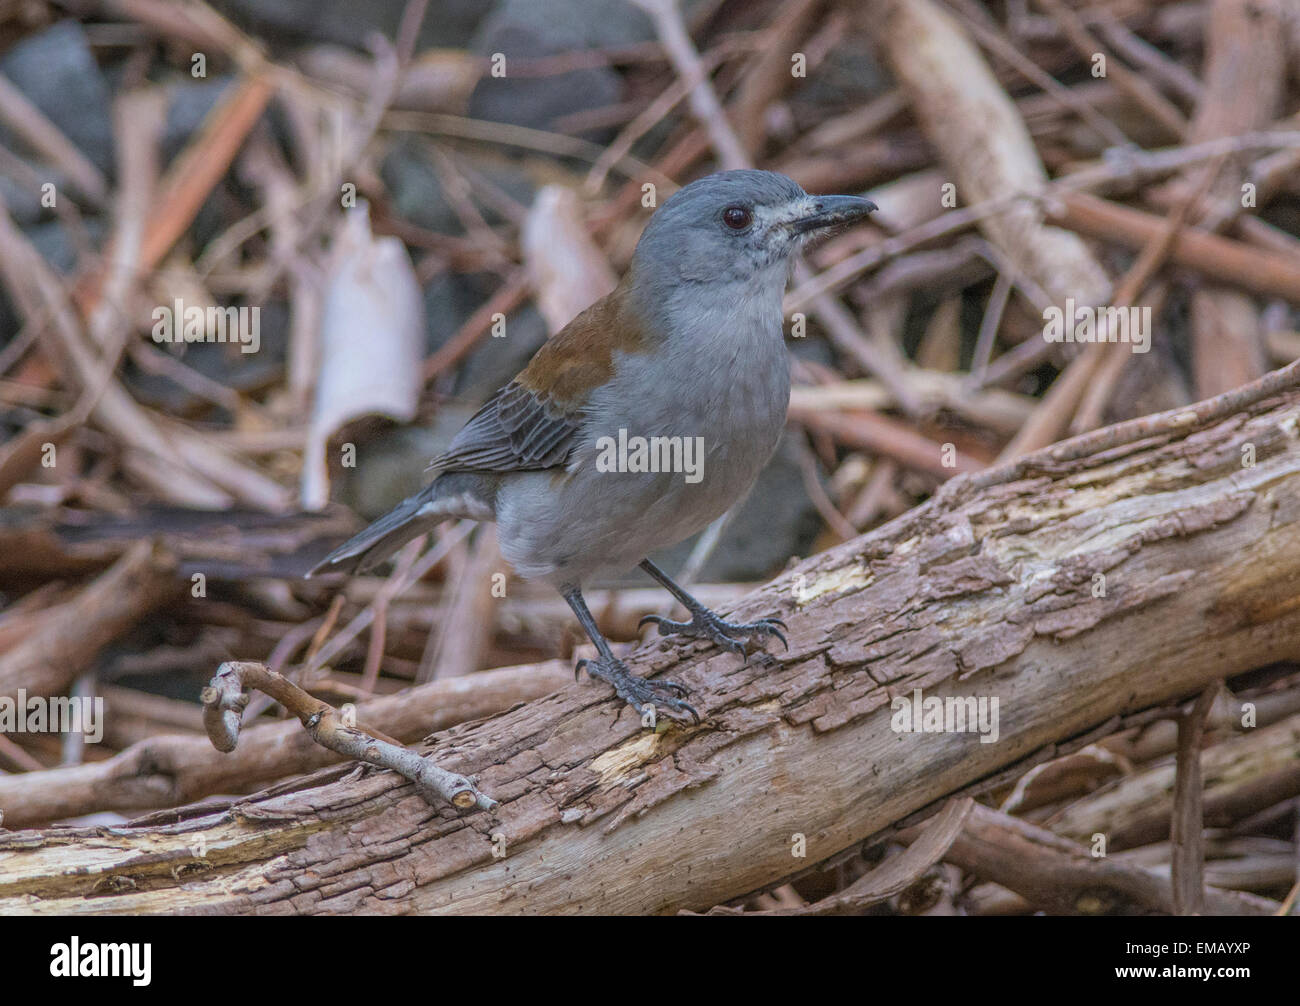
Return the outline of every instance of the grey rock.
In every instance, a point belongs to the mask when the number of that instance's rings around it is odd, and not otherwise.
[[[449,272],[443,272],[434,277],[424,289],[424,308],[427,336],[426,347],[431,354],[449,340],[465,321],[484,301],[490,294],[490,287],[486,281],[472,275]]]
[[[364,4],[353,0],[220,0],[213,4],[242,26],[266,38],[273,48],[280,49],[307,41],[327,42],[364,49],[368,35],[378,32],[394,40],[408,0],[368,0]],[[465,48],[489,9],[483,0],[431,0],[417,39],[417,50],[432,47]]]
[[[23,227],[36,223],[44,218],[51,211],[42,207],[40,192],[28,186],[21,185],[6,175],[0,174],[0,201],[17,224]]]
[[[524,366],[546,339],[545,323],[538,312],[529,304],[508,315],[504,337],[497,339],[488,334],[459,366],[454,390],[457,395],[471,401],[482,401],[511,380]],[[445,273],[435,278],[426,288],[424,298],[429,352],[434,351],[447,341],[490,296],[495,284],[473,275]]]
[[[836,45],[815,70],[810,69],[807,79],[798,82],[793,95],[797,102],[827,109],[841,108],[845,110],[859,106],[882,94],[890,85],[890,79],[872,53],[869,39],[859,35],[849,35]]]
[[[427,230],[445,234],[456,234],[462,231],[459,219],[445,195],[441,182],[416,138],[411,136],[402,136],[396,140],[381,164],[381,177],[391,196],[393,213]]]
[[[410,135],[399,137],[391,146],[381,164],[381,176],[391,196],[393,213],[426,229],[445,234],[462,234],[464,228],[445,192],[440,179],[431,162],[423,141]],[[535,183],[523,170],[508,162],[480,158],[475,160],[474,169],[488,183],[494,186],[523,206],[531,205],[536,189]],[[490,225],[502,221],[492,206],[480,201],[476,208]]]
[[[827,339],[806,336],[802,338],[786,338],[786,344],[792,355],[801,361],[831,367],[835,365],[835,354]],[[787,334],[789,329],[787,321]]]
[[[65,276],[71,273],[77,262],[77,252],[65,225],[56,219],[27,228],[26,233],[33,246],[56,271]],[[101,247],[106,228],[101,218],[82,218],[87,234],[96,247]]]
[[[531,304],[526,304],[508,316],[505,325],[506,335],[501,338],[485,337],[460,367],[456,387],[457,393],[471,400],[483,400],[514,378],[547,339],[545,321]]]
[[[230,343],[198,342],[180,346],[149,343],[161,352],[177,356],[190,368],[220,384],[238,391],[257,389],[275,381],[281,373],[287,353],[289,317],[288,305],[282,301],[273,301],[261,306],[258,325],[259,345],[257,352],[244,353],[239,346]],[[200,397],[165,373],[156,373],[128,366],[124,372],[133,395],[144,403],[173,414],[203,413],[210,408],[208,400]],[[242,306],[236,303],[222,306]]]
[[[540,129],[551,129],[557,118],[617,103],[623,96],[623,82],[617,71],[603,67],[577,69],[564,74],[546,77],[510,76],[510,60],[535,58],[573,50],[626,45],[653,38],[653,27],[644,13],[625,0],[504,0],[482,26],[473,44],[473,50],[487,57],[499,52],[505,56],[505,77],[482,77],[470,98],[470,116]]]
[[[488,42],[495,33],[507,27],[523,31],[552,47],[550,51],[630,45],[655,38],[654,28],[647,15],[628,0],[502,0],[482,26],[474,44],[475,51],[486,54],[494,51]]]
[[[65,19],[15,45],[0,61],[0,71],[95,164],[106,173],[111,173],[114,158],[108,85],[95,60],[82,27],[75,21]],[[0,142],[11,142],[8,136],[0,136]]]
[[[234,84],[235,79],[231,74],[203,79],[185,78],[172,83],[167,87],[168,105],[162,144],[164,164],[174,158],[185,146],[200,128],[205,118],[225,92]]]
[[[9,299],[8,292],[0,288],[0,349],[4,348],[17,333],[20,327],[20,323],[16,309]]]

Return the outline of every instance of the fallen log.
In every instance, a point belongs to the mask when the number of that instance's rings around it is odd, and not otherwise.
[[[9,828],[106,811],[138,811],[168,808],[214,794],[231,794],[340,761],[340,756],[312,742],[295,721],[249,726],[233,754],[219,753],[205,736],[170,734],[141,740],[108,759],[34,772],[0,775],[0,809]],[[570,678],[570,668],[558,660],[522,668],[503,668],[435,682],[357,704],[356,715],[404,742],[417,740],[430,730],[485,716],[554,690]]]
[[[1044,758],[1104,736],[1123,716],[1197,695],[1211,681],[1296,655],[1300,613],[1300,364],[1192,407],[1102,429],[985,472],[953,478],[926,504],[883,527],[803,562],[738,605],[737,616],[778,615],[790,625],[790,651],[748,663],[700,644],[656,640],[630,659],[637,672],[668,672],[691,687],[704,722],[649,732],[600,685],[585,681],[506,713],[436,734],[420,749],[501,802],[496,811],[464,814],[425,802],[396,774],[343,765],[237,800],[164,811],[122,827],[15,832],[0,835],[0,911],[32,913],[211,912],[250,913],[653,913],[704,910],[781,881],[932,811],[952,793],[980,793]],[[933,732],[924,700],[918,732],[902,700],[947,698],[948,729]],[[955,713],[978,707],[982,720],[958,724]]]

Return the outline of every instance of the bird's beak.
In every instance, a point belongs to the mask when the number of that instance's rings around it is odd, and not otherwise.
[[[850,223],[861,219],[879,208],[871,201],[861,197],[832,195],[812,197],[811,204],[812,211],[794,220],[792,225],[794,233],[801,234],[839,224]]]

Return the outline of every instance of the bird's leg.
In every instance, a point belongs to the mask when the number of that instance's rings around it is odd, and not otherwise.
[[[656,712],[662,710],[672,718],[683,719],[682,714],[688,713],[697,724],[701,720],[695,709],[683,700],[688,690],[678,682],[645,679],[634,675],[622,661],[615,657],[608,642],[600,632],[593,617],[589,611],[578,587],[574,586],[562,591],[563,596],[574,612],[587,635],[596,647],[599,655],[595,660],[580,659],[575,668],[575,675],[585,668],[590,676],[606,681],[614,688],[616,694],[640,713],[644,713],[645,704],[650,704]]]
[[[729,622],[712,612],[677,584],[657,565],[647,559],[640,563],[640,567],[669,591],[691,614],[690,622],[677,622],[658,615],[647,615],[641,619],[639,626],[649,622],[655,623],[661,635],[678,634],[690,637],[708,639],[748,659],[748,643],[756,643],[769,636],[777,638],[788,648],[788,643],[781,630],[787,629],[785,623],[775,618],[766,618],[748,623]]]

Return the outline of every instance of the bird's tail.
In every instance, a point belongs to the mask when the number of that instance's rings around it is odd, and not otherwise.
[[[352,538],[338,547],[312,568],[305,576],[309,578],[320,572],[337,571],[352,574],[371,568],[390,556],[408,541],[431,530],[443,521],[459,515],[453,501],[449,500],[443,505],[435,498],[432,484],[404,500]]]

